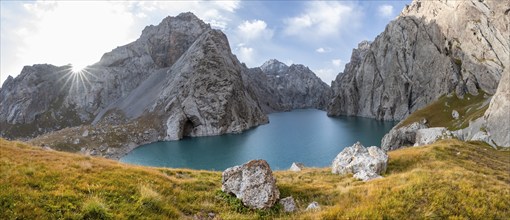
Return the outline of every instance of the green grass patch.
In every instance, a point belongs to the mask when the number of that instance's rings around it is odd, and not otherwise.
[[[451,130],[457,130],[469,126],[469,122],[483,116],[489,105],[490,97],[485,93],[479,90],[479,94],[476,96],[470,94],[466,94],[463,98],[459,98],[455,94],[451,96],[443,96],[431,104],[421,109],[416,111],[410,115],[398,125],[398,128],[426,119],[428,123],[429,127],[445,127]],[[459,114],[459,118],[454,120],[452,113],[455,109]]]

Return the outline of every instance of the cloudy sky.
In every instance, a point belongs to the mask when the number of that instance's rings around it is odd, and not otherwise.
[[[151,24],[156,25],[166,16],[175,16],[182,12],[191,11],[213,27],[222,30],[227,34],[234,54],[250,67],[260,66],[268,59],[275,58],[289,65],[293,63],[306,65],[311,69],[324,81],[329,84],[349,60],[352,49],[362,40],[373,40],[385,27],[388,22],[395,18],[410,0],[385,1],[381,0],[359,1],[221,1],[217,2],[181,1],[126,1],[1,1],[1,55],[0,86],[8,75],[17,76],[25,65],[44,63],[59,65],[72,64],[78,66],[83,66],[95,63],[101,58],[102,54],[137,39],[144,27]]]

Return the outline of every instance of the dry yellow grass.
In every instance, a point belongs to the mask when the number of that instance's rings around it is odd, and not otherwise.
[[[221,172],[155,168],[126,165],[115,161],[61,152],[43,150],[23,143],[0,140],[0,219],[54,219],[58,218],[79,219],[190,219],[196,217],[207,217],[210,212],[218,219],[257,219],[261,218],[280,219],[426,219],[434,218],[469,219],[507,219],[510,214],[510,151],[498,151],[478,143],[467,143],[455,140],[446,140],[428,146],[403,149],[389,153],[388,171],[383,179],[366,182],[356,181],[350,176],[333,175],[328,168],[308,168],[301,172],[276,171],[275,175],[282,197],[291,196],[295,198],[300,211],[292,214],[283,213],[279,205],[269,210],[257,211],[247,209],[234,197],[221,193]],[[320,211],[312,212],[303,211],[311,201],[317,201],[322,207]]]

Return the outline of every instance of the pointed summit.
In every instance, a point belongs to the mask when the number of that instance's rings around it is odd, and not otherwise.
[[[145,27],[139,39],[131,43],[124,46],[118,47],[110,52],[103,55],[103,56],[98,64],[107,67],[113,67],[129,63],[133,65],[133,59],[138,59],[142,57],[141,62],[137,62],[141,67],[146,68],[155,67],[160,68],[169,67],[178,60],[181,56],[201,34],[211,29],[210,25],[205,23],[197,17],[191,12],[182,13],[175,17],[169,16],[164,19],[156,26],[152,25]]]
[[[260,67],[263,72],[269,75],[279,75],[287,71],[289,67],[285,64],[275,59],[271,59],[267,61]]]

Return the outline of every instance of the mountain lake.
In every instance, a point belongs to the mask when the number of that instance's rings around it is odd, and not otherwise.
[[[242,164],[253,159],[263,159],[267,161],[273,170],[281,170],[288,169],[293,162],[299,162],[308,167],[323,167],[330,166],[337,154],[347,147],[359,141],[365,146],[380,146],[381,138],[398,122],[386,121],[380,121],[372,119],[359,117],[328,117],[324,111],[312,109],[305,109],[269,114],[270,123],[256,127],[239,134],[231,134],[207,137],[193,137],[175,141],[157,142],[140,146],[119,160],[125,163],[160,167],[185,168],[221,171],[229,167]]]

